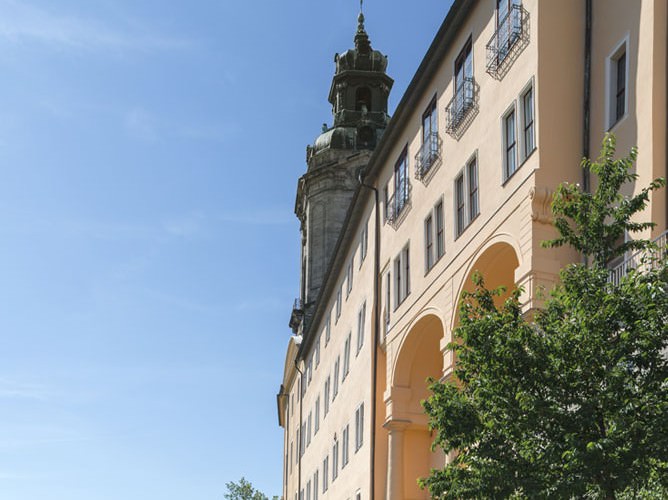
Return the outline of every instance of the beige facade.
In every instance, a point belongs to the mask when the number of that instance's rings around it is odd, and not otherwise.
[[[540,307],[539,291],[554,285],[561,267],[580,258],[568,249],[546,250],[540,242],[553,236],[549,206],[552,193],[560,182],[587,182],[579,165],[583,155],[597,156],[604,133],[609,130],[617,134],[619,155],[625,155],[631,146],[638,145],[637,183],[627,187],[633,193],[657,177],[666,176],[667,0],[532,0],[501,2],[494,0],[456,0],[364,170],[363,184],[356,191],[311,319],[290,341],[278,407],[285,438],[284,498],[305,499],[428,499],[415,482],[447,458],[430,450],[431,438],[420,402],[427,396],[426,377],[443,378],[453,373],[453,353],[446,348],[457,325],[457,303],[474,270],[482,273],[488,287],[522,285],[525,308]],[[666,231],[668,208],[664,189],[654,194],[644,217],[659,224],[647,237],[656,238]],[[349,442],[347,464],[342,457],[346,438]]]

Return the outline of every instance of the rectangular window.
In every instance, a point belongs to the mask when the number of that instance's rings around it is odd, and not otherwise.
[[[328,312],[327,317],[325,321],[325,344],[326,346],[329,342],[331,337],[331,312],[332,311]]]
[[[368,219],[362,228],[362,232],[360,238],[360,268],[362,264],[366,257],[368,249]]]
[[[315,346],[315,367],[316,369],[319,365],[320,361],[320,356],[321,338],[319,334]]]
[[[318,500],[319,490],[319,472],[317,469],[314,473],[313,480],[313,500]]]
[[[391,288],[392,280],[391,273],[389,270],[386,274],[385,285],[385,320],[386,332],[389,325],[391,313]]]
[[[351,337],[351,333],[349,333],[345,341],[344,347],[343,370],[342,376],[342,380],[346,380],[345,379],[349,372],[350,360]]]
[[[308,416],[307,423],[307,435],[306,446],[309,446],[311,441],[312,431],[312,414],[310,411]]]
[[[467,166],[467,170],[469,187],[469,223],[475,219],[479,213],[478,186],[478,176],[477,159],[474,157]]]
[[[455,62],[454,111],[455,121],[458,122],[464,117],[466,111],[473,106],[474,89],[473,80],[472,45],[472,41],[470,37],[464,47],[458,56]]]
[[[335,362],[334,369],[333,380],[332,399],[333,401],[336,397],[338,393],[339,384],[340,362],[340,356],[338,356]]]
[[[328,489],[329,475],[329,458],[327,455],[323,461],[322,490],[324,494]]]
[[[474,156],[456,178],[454,187],[455,195],[456,225],[456,236],[459,237],[467,226],[479,215],[479,191],[477,158]]]
[[[457,236],[461,235],[466,226],[466,220],[464,190],[464,176],[462,172],[455,180],[455,192],[456,214],[456,224]]]
[[[503,118],[504,161],[504,181],[510,178],[515,172],[517,168],[517,155],[515,125],[515,112],[514,108]]]
[[[309,359],[307,366],[307,387],[309,386],[312,380],[313,360],[312,355]]]
[[[364,428],[364,405],[363,403],[356,409],[355,416],[355,450],[356,452],[361,448],[363,444]]]
[[[330,403],[330,390],[331,380],[329,375],[325,381],[323,398],[324,404],[324,416],[328,415]]]
[[[438,158],[439,154],[438,134],[437,103],[436,97],[434,97],[423,114],[422,119],[422,145],[417,158],[419,163],[416,165],[417,173],[420,177],[425,175]]]
[[[395,275],[395,310],[406,298],[410,292],[410,269],[409,248],[407,245],[395,260],[394,263],[395,267],[394,271]]]
[[[627,41],[623,41],[608,59],[608,92],[609,96],[608,115],[608,125],[610,129],[620,120],[624,117],[627,111],[627,72],[628,68],[627,53]]]
[[[320,421],[320,396],[318,396],[315,402],[314,415],[314,435],[318,433],[319,429]]]
[[[311,500],[311,483],[310,479],[307,483],[306,488],[306,500]]]
[[[366,302],[364,302],[358,313],[357,338],[357,356],[359,353],[363,345],[364,341],[364,337],[366,306]]]
[[[352,290],[353,282],[353,270],[354,256],[353,256],[348,264],[346,271],[346,297],[347,299],[349,295]]]
[[[395,218],[403,209],[409,199],[408,163],[407,156],[407,148],[405,148],[401,154],[399,159],[395,165],[394,170],[394,202],[393,213]]]
[[[339,449],[339,444],[338,440],[335,435],[332,451],[332,481],[336,480],[338,476],[338,471]]]
[[[442,200],[438,202],[435,208],[436,228],[436,256],[437,260],[441,258],[445,253],[444,230],[444,221],[443,204]]]
[[[336,304],[335,311],[336,313],[335,318],[335,322],[337,322],[340,317],[341,313],[342,305],[342,284],[341,284],[338,289],[336,299]]]
[[[434,237],[433,218],[431,214],[426,218],[424,225],[425,241],[425,269],[426,271],[430,270],[434,263]]]
[[[532,153],[535,148],[534,129],[534,113],[533,92],[533,88],[529,86],[529,89],[523,94],[521,99],[522,105],[522,118],[523,122],[522,126],[523,130],[523,159],[525,159]]]
[[[346,466],[349,460],[349,425],[345,425],[347,426],[343,429],[342,438],[342,468]]]
[[[384,207],[384,221],[385,223],[388,219],[389,213],[390,213],[389,208],[390,201],[389,190],[389,184],[390,183],[386,184],[383,191]]]

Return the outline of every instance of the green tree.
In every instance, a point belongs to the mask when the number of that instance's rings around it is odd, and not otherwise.
[[[225,493],[224,498],[228,500],[269,500],[267,496],[253,487],[251,483],[243,477],[237,482],[230,482],[226,483],[227,493]],[[276,500],[277,500],[277,497],[272,497]]]
[[[458,362],[455,381],[431,383],[432,394],[423,404],[435,434],[434,446],[458,453],[452,462],[419,481],[437,498],[666,498],[668,483],[668,363],[665,354],[668,343],[668,271],[665,256],[646,262],[639,271],[632,270],[617,284],[610,282],[606,263],[628,250],[651,250],[652,244],[643,240],[620,244],[626,231],[633,233],[652,225],[632,222],[631,218],[645,207],[650,191],[665,183],[658,179],[634,198],[620,196],[622,184],[636,179],[631,171],[636,154],[634,149],[627,158],[615,160],[615,137],[606,136],[598,162],[582,161],[599,178],[595,192],[586,194],[575,184],[563,184],[554,195],[553,212],[560,236],[546,246],[572,245],[586,256],[590,265],[574,264],[561,271],[561,281],[532,322],[522,313],[518,289],[498,308],[494,299],[502,292],[486,290],[481,276],[474,277],[475,291],[466,295],[460,306],[460,326],[454,333]]]

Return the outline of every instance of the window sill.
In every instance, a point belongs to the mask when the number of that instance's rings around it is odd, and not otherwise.
[[[616,121],[608,127],[607,132],[613,132],[616,127],[621,123],[625,121],[629,114],[627,110],[617,121]]]

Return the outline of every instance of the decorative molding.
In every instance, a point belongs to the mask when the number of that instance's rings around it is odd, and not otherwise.
[[[545,224],[552,224],[552,218],[551,205],[554,192],[550,189],[545,187],[539,187],[533,186],[530,191],[531,207],[531,217],[533,221]]]

